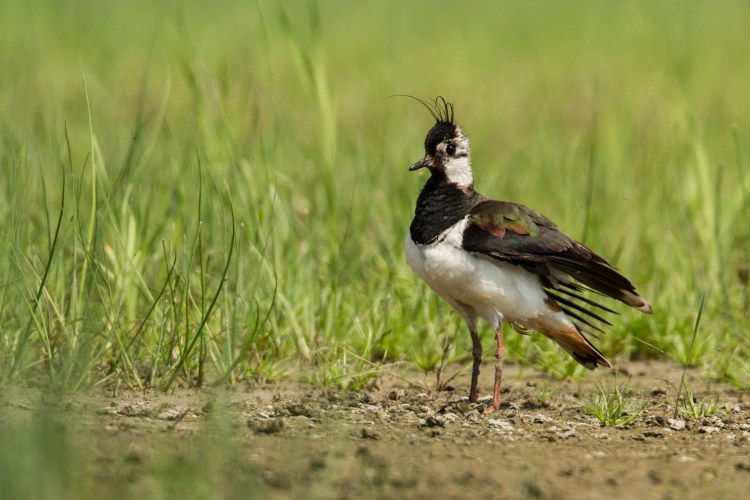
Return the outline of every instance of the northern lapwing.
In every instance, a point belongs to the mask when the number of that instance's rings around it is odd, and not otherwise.
[[[502,323],[508,322],[521,334],[535,329],[557,343],[587,369],[593,369],[600,365],[612,368],[608,360],[591,343],[584,334],[595,335],[592,330],[602,331],[596,322],[612,325],[591,308],[609,312],[615,312],[583,295],[583,291],[593,291],[618,300],[647,314],[653,309],[636,291],[633,285],[604,258],[562,232],[553,222],[537,212],[517,203],[488,199],[475,191],[468,137],[455,122],[453,105],[439,97],[433,102],[416,99],[428,108],[436,122],[426,135],[424,157],[408,168],[413,171],[426,167],[431,173],[417,200],[415,214],[405,240],[406,260],[415,273],[456,310],[466,322],[472,338],[473,367],[469,400],[477,403],[477,385],[483,349],[477,330],[477,322],[480,317],[494,328],[497,343],[493,400],[487,412],[498,410],[500,402],[500,387],[505,349],[502,338]]]

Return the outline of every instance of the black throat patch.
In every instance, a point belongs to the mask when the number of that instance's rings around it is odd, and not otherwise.
[[[414,218],[410,226],[411,237],[416,244],[429,244],[435,242],[441,234],[467,216],[475,202],[481,196],[472,190],[465,191],[449,181],[443,172],[434,172],[423,188],[418,198]]]

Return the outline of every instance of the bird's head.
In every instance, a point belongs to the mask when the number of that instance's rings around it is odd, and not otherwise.
[[[447,180],[463,188],[473,187],[473,177],[470,160],[469,145],[469,139],[458,125],[454,121],[454,113],[453,104],[445,101],[442,97],[438,97],[432,102],[415,98],[430,111],[436,122],[426,135],[425,142],[425,155],[422,159],[410,166],[409,170],[411,171],[426,167],[430,170],[431,174],[445,176]]]

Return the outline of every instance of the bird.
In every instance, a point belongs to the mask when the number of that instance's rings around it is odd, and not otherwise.
[[[409,172],[426,168],[430,174],[417,199],[414,215],[405,239],[405,257],[410,268],[463,318],[471,335],[473,360],[469,402],[478,403],[477,387],[483,350],[477,328],[478,320],[483,319],[493,328],[496,340],[494,390],[491,404],[484,409],[487,414],[500,408],[500,388],[505,351],[502,334],[503,323],[510,323],[514,330],[524,335],[534,329],[555,342],[586,368],[592,370],[599,366],[612,368],[611,364],[587,337],[603,331],[597,322],[612,326],[601,314],[617,312],[590,298],[592,292],[620,301],[646,314],[652,314],[652,306],[637,293],[633,284],[602,256],[564,233],[550,219],[521,204],[490,199],[475,191],[468,136],[454,121],[454,105],[439,96],[433,102],[408,95],[427,108],[435,120],[424,141],[425,156],[408,168]]]

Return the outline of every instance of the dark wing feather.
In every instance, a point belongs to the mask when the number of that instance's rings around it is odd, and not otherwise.
[[[515,203],[483,199],[472,208],[463,238],[463,248],[468,251],[487,255],[495,259],[519,265],[540,276],[548,291],[554,290],[606,311],[613,311],[572,291],[581,291],[588,288],[620,301],[649,314],[652,309],[637,293],[631,282],[617,271],[609,262],[589,248],[577,242],[559,230],[555,224],[540,214],[524,206]],[[579,304],[555,294],[551,295],[567,314],[593,328],[601,330],[574,310],[596,320],[610,324],[600,316]],[[576,280],[583,285],[567,282],[564,274]]]

